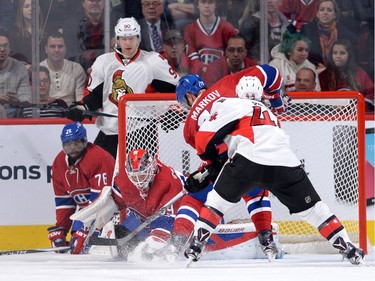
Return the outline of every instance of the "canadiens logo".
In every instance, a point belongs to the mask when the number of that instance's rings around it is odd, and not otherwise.
[[[113,74],[112,79],[112,87],[111,92],[109,95],[109,100],[113,103],[117,105],[120,97],[128,93],[134,93],[133,89],[129,86],[128,86],[123,78],[122,79],[123,70],[118,70]]]

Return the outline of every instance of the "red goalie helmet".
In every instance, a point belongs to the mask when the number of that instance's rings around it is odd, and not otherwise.
[[[140,192],[140,196],[144,199],[148,196],[148,191],[152,184],[154,178],[157,171],[157,163],[156,159],[149,154],[147,150],[141,149],[133,149],[128,155],[126,162],[126,171],[129,178],[132,183],[138,188]]]

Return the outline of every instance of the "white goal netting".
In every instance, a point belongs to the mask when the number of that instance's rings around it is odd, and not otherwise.
[[[360,156],[362,144],[360,140],[360,117],[357,98],[345,98],[349,93],[336,92],[335,99],[322,99],[322,92],[308,99],[295,97],[288,111],[279,117],[282,127],[290,137],[291,147],[304,165],[309,177],[322,199],[338,217],[346,228],[353,242],[360,242],[360,226],[363,214],[359,212],[360,169],[361,165]],[[178,113],[178,105],[174,99],[174,95],[164,94],[156,95],[132,95],[131,100],[127,97],[120,102],[119,111],[119,147],[120,163],[124,163],[126,152],[136,148],[147,148],[152,154],[157,155],[161,161],[186,174],[193,172],[198,168],[200,161],[195,152],[183,139],[184,114]],[[281,204],[272,194],[271,199],[273,214],[273,221],[279,225],[280,242],[289,244],[310,243],[319,253],[318,245],[325,242],[317,230],[298,218],[290,215],[286,207]],[[244,204],[241,202],[225,216],[227,220],[247,220],[248,216]]]

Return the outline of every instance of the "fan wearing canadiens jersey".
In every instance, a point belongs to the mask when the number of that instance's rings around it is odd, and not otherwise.
[[[184,39],[186,46],[186,53],[188,58],[192,60],[192,72],[201,75],[207,70],[207,65],[214,61],[223,57],[227,42],[230,37],[237,34],[237,30],[228,22],[216,15],[217,0],[197,0],[197,8],[199,11],[199,17],[193,22],[185,26],[183,31]]]
[[[320,234],[330,242],[351,264],[358,265],[363,263],[364,252],[353,244],[346,230],[337,217],[330,211],[328,207],[320,198],[308,177],[302,164],[289,146],[289,138],[281,128],[277,117],[261,102],[262,94],[254,90],[248,77],[242,77],[236,88],[237,98],[220,98],[212,104],[210,115],[200,127],[195,137],[196,151],[200,158],[205,161],[214,161],[219,156],[216,147],[224,141],[228,148],[228,160],[224,165],[215,181],[213,190],[209,192],[205,204],[200,211],[194,230],[192,242],[186,250],[184,255],[191,261],[198,261],[209,238],[225,213],[245,194],[260,185],[270,191],[288,208],[290,213],[297,215],[319,230]]]
[[[135,229],[141,223],[160,209],[169,201],[184,189],[184,176],[179,172],[161,162],[156,156],[152,156],[147,150],[138,148],[129,152],[126,159],[126,173],[120,172],[115,178],[112,190],[112,195],[118,207],[120,216],[119,220],[121,227],[116,226],[116,238],[121,238],[121,233],[126,234]],[[181,200],[178,200],[170,206],[169,206],[165,213],[152,221],[149,227],[138,233],[136,239],[134,239],[126,245],[127,249],[121,249],[120,252],[125,259],[129,252],[132,252],[131,257],[135,260],[147,260],[157,256],[158,251],[167,245],[173,225],[175,215],[180,204]]]
[[[59,247],[66,246],[66,236],[70,231],[72,236],[70,241],[71,251],[72,254],[80,254],[84,249],[84,244],[87,234],[81,221],[71,221],[70,216],[81,209],[87,206],[97,198],[103,187],[109,184],[112,178],[115,162],[114,158],[106,151],[100,147],[87,141],[87,135],[86,130],[82,124],[78,122],[74,122],[64,126],[61,134],[61,138],[63,150],[57,155],[52,165],[52,182],[55,196],[56,214],[56,224],[48,229],[48,237],[51,241],[52,247]]]
[[[184,134],[185,141],[195,149],[195,143],[194,138],[199,129],[200,125],[208,118],[213,102],[223,96],[235,97],[235,87],[242,76],[249,75],[253,75],[255,82],[251,84],[254,89],[262,94],[264,91],[278,112],[284,112],[284,105],[279,93],[281,87],[282,79],[277,69],[268,65],[261,65],[248,68],[238,73],[226,76],[208,89],[201,77],[195,74],[191,74],[181,77],[177,86],[176,93],[177,101],[185,108],[191,109],[185,121]],[[257,188],[243,196],[249,214],[255,226],[259,241],[262,249],[271,262],[275,257],[279,258],[283,256],[283,251],[274,243],[273,239],[271,222],[272,218],[271,205],[268,197],[269,192],[261,188]],[[172,238],[172,243],[176,248],[175,253],[178,253],[187,240],[193,230],[194,224],[205,201],[208,193],[212,188],[212,184],[209,184],[203,191],[191,194],[191,193],[184,197],[181,206],[177,215]],[[214,170],[220,170],[222,166],[227,159],[226,154],[226,145],[221,145],[220,157],[211,164],[210,168],[215,167],[210,171],[212,183],[215,179]],[[187,190],[195,188],[188,183],[194,183],[193,174],[187,180]]]
[[[117,115],[118,111],[117,103],[120,97],[126,94],[140,94],[148,92],[160,92],[169,93],[174,92],[179,76],[168,63],[168,61],[155,52],[149,52],[139,49],[139,45],[141,40],[141,31],[140,26],[134,18],[120,18],[115,26],[116,44],[113,52],[104,54],[96,58],[89,77],[88,88],[87,86],[88,94],[80,101],[72,105],[69,111],[66,115],[70,120],[81,121],[85,118],[84,110],[99,110],[106,113]],[[118,122],[117,118],[99,116],[96,120],[96,125],[100,131],[94,143],[104,148],[116,157],[118,138]]]

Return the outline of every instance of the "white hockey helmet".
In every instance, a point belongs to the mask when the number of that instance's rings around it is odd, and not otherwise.
[[[254,100],[259,101],[261,101],[263,92],[263,87],[260,81],[257,77],[253,76],[243,76],[239,81],[236,87],[236,94],[237,98]]]
[[[115,27],[115,33],[116,37],[136,36],[136,35],[140,37],[141,35],[141,28],[137,21],[134,17],[129,17],[131,18],[120,18],[117,23]]]

